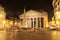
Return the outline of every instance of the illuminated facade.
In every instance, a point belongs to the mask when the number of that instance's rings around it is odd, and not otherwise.
[[[34,28],[44,28],[48,27],[48,16],[47,12],[42,11],[40,12],[34,10],[30,10],[26,12],[25,11],[25,15],[24,13],[19,16],[21,25],[20,27],[22,28],[23,27],[32,28],[36,27]],[[25,27],[24,25],[24,19],[26,22],[25,21],[26,25]]]
[[[3,7],[0,5],[0,28],[3,27],[4,27],[4,25],[6,21],[5,22],[6,18],[6,14]]]
[[[54,9],[54,17],[56,26],[60,26],[59,22],[60,24],[60,0],[53,0],[52,4]]]
[[[55,23],[54,16],[53,16],[51,21],[49,21],[49,26],[55,26]]]
[[[60,11],[60,0],[53,0],[52,4],[54,9],[54,12],[59,11]]]

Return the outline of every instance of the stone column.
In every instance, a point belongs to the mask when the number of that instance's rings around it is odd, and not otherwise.
[[[40,30],[41,28],[41,18],[39,19],[40,21]]]
[[[31,27],[31,18],[29,18],[29,27]]]
[[[33,25],[32,21],[33,23],[33,18],[31,18],[31,27],[33,27],[33,26],[32,23]]]
[[[33,29],[35,33],[35,27],[34,24],[35,26],[34,21],[34,17],[33,20]]]
[[[38,18],[36,18],[36,28],[38,28]]]
[[[43,27],[45,30],[46,23],[45,19],[47,18],[42,18],[44,19],[43,22]]]
[[[32,22],[31,18],[29,18],[30,22],[30,28],[32,26],[31,22]]]
[[[34,27],[34,17],[33,19],[33,29]]]

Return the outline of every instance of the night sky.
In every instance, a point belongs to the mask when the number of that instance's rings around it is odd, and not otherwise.
[[[23,13],[24,7],[25,5],[26,11],[27,11],[31,9],[39,11],[39,10],[43,10],[48,12],[49,18],[50,21],[51,19],[51,18],[53,15],[53,9],[52,4],[52,0],[0,0],[0,4],[5,8],[5,12],[7,13],[7,18],[11,17],[18,18],[18,15]]]

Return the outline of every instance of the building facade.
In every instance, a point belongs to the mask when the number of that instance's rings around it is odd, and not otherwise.
[[[60,0],[53,0],[52,4],[54,9],[54,12],[59,11],[60,11]]]
[[[53,0],[52,4],[54,9],[54,13],[55,25],[59,27],[60,25],[60,0]]]
[[[19,15],[21,26],[20,25],[21,29],[23,27],[32,28],[36,27],[34,28],[44,28],[48,27],[48,16],[47,12],[42,11],[40,12],[34,10],[30,10],[26,12],[25,11],[25,15],[24,13],[20,15]],[[25,24],[27,25],[24,25],[24,21],[25,19]]]
[[[3,7],[0,5],[0,28],[4,27],[5,22],[6,18],[6,14]]]

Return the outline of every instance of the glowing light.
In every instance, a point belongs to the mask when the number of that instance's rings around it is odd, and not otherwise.
[[[7,20],[6,21],[6,25],[4,26],[9,27],[13,24],[13,21]]]
[[[18,26],[21,26],[21,23],[18,23]]]
[[[4,20],[3,23],[4,24],[7,22]]]
[[[4,16],[0,14],[0,17]]]
[[[58,20],[57,22],[56,20],[56,24],[59,24]]]
[[[3,26],[5,27],[6,20],[3,21]]]
[[[26,25],[25,27],[27,28],[29,26]]]
[[[10,25],[13,25],[13,21],[10,21]]]
[[[15,22],[15,25],[17,25],[17,22]]]
[[[28,27],[26,21],[25,24],[26,29]]]
[[[58,11],[55,13],[56,17],[56,23],[59,28],[60,22],[60,11]]]
[[[48,24],[46,24],[46,27],[48,27]]]
[[[60,11],[57,11],[56,13],[56,17],[60,19]]]
[[[55,21],[52,21],[52,25],[55,25]]]

